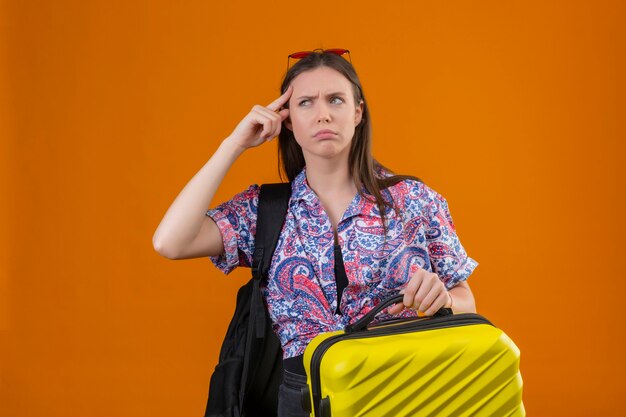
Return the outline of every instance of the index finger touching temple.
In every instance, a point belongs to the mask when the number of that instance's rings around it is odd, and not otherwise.
[[[285,103],[287,103],[290,97],[293,90],[293,87],[290,85],[287,89],[282,95],[267,106],[268,109],[273,111],[275,112],[279,110]]]

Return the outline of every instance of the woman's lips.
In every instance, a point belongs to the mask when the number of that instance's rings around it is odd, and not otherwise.
[[[328,138],[336,137],[337,133],[331,130],[325,129],[326,130],[321,130],[317,132],[314,136],[314,137],[319,139]]]

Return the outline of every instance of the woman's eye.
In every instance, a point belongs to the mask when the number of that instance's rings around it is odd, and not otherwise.
[[[331,101],[335,101],[337,103],[336,99],[337,101],[338,99],[338,103],[343,103],[343,99],[339,97],[334,97],[331,100]]]
[[[311,100],[306,99],[308,100],[301,100],[303,101],[299,102],[299,105],[303,105],[303,104],[308,102]]]

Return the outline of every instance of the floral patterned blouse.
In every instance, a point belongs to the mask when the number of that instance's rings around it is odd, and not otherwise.
[[[414,272],[420,268],[436,273],[448,289],[467,279],[478,264],[468,255],[458,239],[446,199],[420,181],[404,180],[383,190],[383,198],[393,200],[398,210],[386,209],[387,234],[385,239],[379,210],[371,195],[363,188],[366,199],[357,194],[347,208],[337,227],[337,233],[348,281],[339,304],[340,314],[336,314],[338,300],[334,269],[334,235],[331,222],[315,192],[308,186],[305,168],[293,181],[286,219],[271,264],[268,283],[262,289],[274,329],[281,342],[285,358],[301,355],[310,340],[320,333],[339,330],[362,317],[384,298],[397,293],[406,285]],[[238,266],[250,267],[254,250],[259,186],[253,185],[226,202],[206,212],[216,223],[222,235],[225,251],[222,255],[210,258],[217,268],[227,274]],[[403,316],[416,315],[413,310],[404,310]]]

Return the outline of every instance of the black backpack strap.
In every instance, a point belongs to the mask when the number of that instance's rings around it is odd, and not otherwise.
[[[264,309],[260,292],[260,285],[262,281],[267,281],[271,261],[285,220],[291,189],[291,183],[277,183],[273,184],[263,184],[260,191],[257,212],[256,232],[252,268],[252,274],[254,281],[254,291],[259,297],[253,296],[252,309],[255,315],[255,333],[257,338],[263,337],[265,333]]]
[[[250,410],[249,415],[264,409],[259,415],[274,415],[277,405],[277,395],[278,385],[282,377],[282,350],[277,336],[273,333],[260,288],[262,282],[267,282],[270,265],[286,216],[291,190],[291,183],[279,183],[261,185],[258,203],[254,253],[252,266],[253,286],[250,303],[250,312],[246,344],[246,355],[244,359],[240,396],[240,402],[242,409]],[[246,405],[251,403],[256,403],[254,409]]]
[[[272,256],[278,241],[285,217],[291,192],[291,183],[277,183],[275,184],[265,184],[261,186],[257,211],[256,233],[255,240],[255,249],[253,257],[252,273],[254,278],[259,280],[267,278]]]

